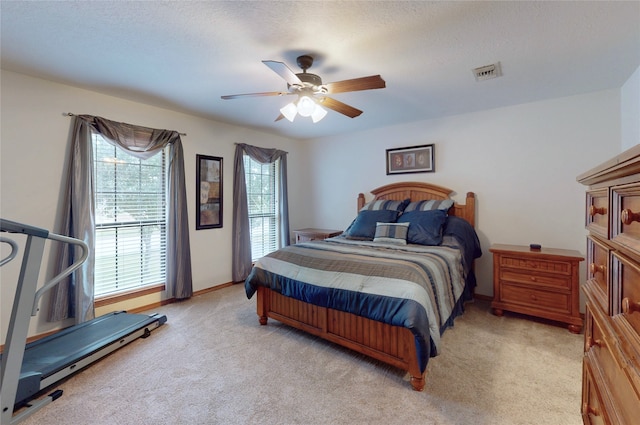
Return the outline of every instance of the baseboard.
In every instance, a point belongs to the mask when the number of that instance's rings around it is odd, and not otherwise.
[[[179,301],[174,298],[170,298],[165,300],[147,305],[128,310],[126,311],[133,314],[140,313],[160,307],[166,305]],[[232,286],[235,283],[231,282],[226,283],[222,284],[194,292],[192,296],[196,296],[211,292]],[[40,339],[53,334],[63,329],[64,328],[60,328],[40,334],[35,335],[27,338],[26,343],[29,343]],[[0,353],[4,352],[4,343],[0,347]]]

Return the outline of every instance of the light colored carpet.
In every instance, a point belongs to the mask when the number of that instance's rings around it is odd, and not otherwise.
[[[62,383],[63,397],[26,419],[25,424],[399,424],[580,425],[582,336],[569,333],[565,328],[541,323],[508,314],[501,318],[492,315],[486,302],[467,303],[467,311],[443,336],[443,353],[429,362],[425,392],[413,392],[403,372],[271,320],[267,326],[259,326],[255,310],[255,299],[247,300],[242,286],[237,285],[195,297],[185,302],[165,306],[154,311],[168,315],[168,323],[153,331],[149,338],[137,340]]]

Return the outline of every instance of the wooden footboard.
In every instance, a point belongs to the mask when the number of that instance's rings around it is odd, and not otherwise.
[[[257,296],[257,313],[259,317],[260,324],[266,325],[269,317],[281,322],[381,361],[409,372],[413,389],[417,391],[422,391],[425,384],[425,373],[421,373],[417,358],[413,333],[406,328],[390,325],[365,318],[360,316],[310,304],[284,296],[265,287],[258,287]]]

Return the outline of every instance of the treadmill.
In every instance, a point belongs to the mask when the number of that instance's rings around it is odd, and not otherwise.
[[[1,356],[0,411],[0,425],[16,424],[62,395],[62,390],[57,390],[39,400],[31,401],[49,387],[135,340],[148,337],[152,331],[166,322],[166,315],[129,314],[123,311],[114,312],[62,330],[45,338],[26,344],[30,317],[37,315],[39,298],[57,283],[81,266],[88,256],[88,248],[83,241],[51,233],[43,229],[7,220],[0,219],[0,231],[26,234],[27,238],[4,351]],[[44,244],[47,239],[73,244],[81,249],[80,257],[71,266],[36,290]],[[13,240],[0,236],[0,242],[11,245],[11,253],[0,261],[0,267],[14,259],[19,248]]]

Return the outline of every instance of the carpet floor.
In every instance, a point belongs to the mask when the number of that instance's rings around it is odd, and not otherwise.
[[[271,320],[267,326],[260,326],[255,311],[255,299],[247,300],[242,285],[235,285],[153,310],[167,316],[167,323],[152,332],[151,337],[137,340],[63,382],[57,387],[65,391],[61,398],[26,419],[24,425],[45,424],[314,424],[529,425],[580,425],[582,336],[571,334],[563,327],[546,324],[508,313],[503,318],[491,315],[488,302],[478,301],[467,304],[466,311],[444,335],[442,353],[429,362],[424,393],[413,391],[404,372]]]

